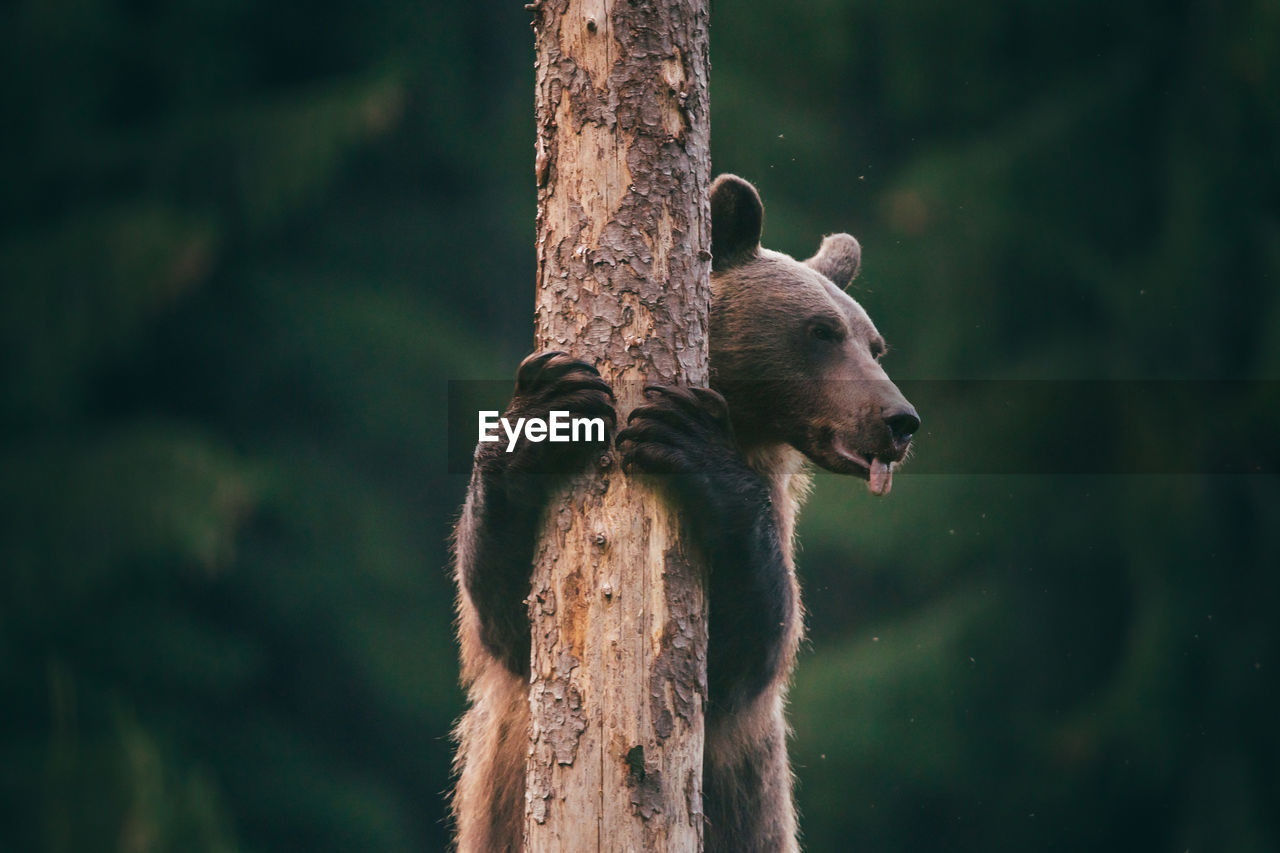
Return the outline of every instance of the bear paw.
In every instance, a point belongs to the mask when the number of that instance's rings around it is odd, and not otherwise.
[[[687,508],[697,508],[700,514],[716,514],[741,509],[753,509],[768,504],[768,490],[762,479],[746,463],[736,445],[727,405],[723,397],[712,389],[650,386],[645,389],[646,403],[635,408],[628,417],[628,425],[617,434],[617,441],[624,469],[629,473],[673,475],[667,482]]]
[[[505,474],[572,474],[580,470],[588,459],[598,456],[609,444],[609,438],[616,426],[613,392],[594,366],[562,352],[554,351],[531,354],[518,367],[514,394],[502,418],[520,435],[511,446],[505,433],[498,443],[481,445],[478,453],[489,470],[499,470]],[[560,420],[599,419],[605,423],[603,433],[589,426],[575,440],[553,439],[542,426],[532,439],[527,427],[533,423],[553,424],[552,413],[568,413]]]

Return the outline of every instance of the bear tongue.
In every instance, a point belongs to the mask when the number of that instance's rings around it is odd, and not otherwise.
[[[869,490],[874,494],[881,496],[887,495],[890,491],[892,486],[892,463],[887,463],[878,458],[872,457],[870,465],[868,483]]]

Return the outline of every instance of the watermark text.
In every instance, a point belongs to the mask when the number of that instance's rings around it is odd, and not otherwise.
[[[544,440],[557,443],[578,442],[603,442],[607,433],[604,418],[571,417],[570,411],[550,410],[548,418],[526,417],[517,418],[514,424],[495,410],[480,410],[479,414],[479,442],[498,442],[502,440],[499,427],[506,436],[508,453],[513,452],[522,434],[530,442],[538,443]]]

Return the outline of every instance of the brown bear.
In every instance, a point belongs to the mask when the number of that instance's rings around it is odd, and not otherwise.
[[[803,263],[760,246],[764,209],[753,185],[733,175],[721,175],[711,187],[713,257],[710,353],[712,389],[651,387],[615,439],[626,470],[666,476],[671,499],[683,506],[708,559],[708,694],[703,789],[706,851],[791,851],[799,849],[786,748],[785,691],[803,627],[792,545],[796,515],[809,487],[806,460],[834,472],[862,477],[875,495],[889,493],[894,465],[902,461],[921,420],[878,363],[886,345],[863,309],[843,291],[860,269],[860,244],[846,233],[826,237],[818,253]],[[517,851],[522,843],[531,633],[526,606],[536,535],[555,477],[533,472],[577,470],[600,446],[522,442],[509,454],[494,444],[478,445],[469,491],[455,535],[463,677],[472,707],[458,724],[457,783],[452,806],[461,851]],[[561,353],[542,353],[522,362],[506,417],[546,417],[553,408],[614,423],[612,391],[592,366]]]

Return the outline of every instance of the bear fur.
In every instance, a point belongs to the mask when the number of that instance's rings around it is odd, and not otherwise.
[[[650,388],[615,439],[626,471],[665,475],[670,498],[681,507],[708,559],[708,690],[703,788],[706,851],[796,851],[799,845],[786,745],[785,692],[804,626],[792,546],[796,515],[809,488],[808,464],[866,479],[873,494],[889,493],[894,465],[903,461],[920,418],[878,364],[886,345],[864,310],[843,291],[859,271],[861,247],[847,233],[825,237],[817,254],[803,262],[760,246],[764,210],[754,186],[735,175],[721,175],[711,190],[713,259],[710,352],[712,389]],[[529,706],[530,627],[525,603],[540,520],[557,478],[534,472],[580,470],[601,446],[523,442],[510,455],[492,443],[478,445],[469,491],[454,537],[463,677],[471,705],[457,727],[456,786],[453,803],[458,848],[465,853],[521,849]],[[522,362],[507,417],[545,417],[553,407],[615,424],[612,391],[592,366],[561,353],[541,353]]]

